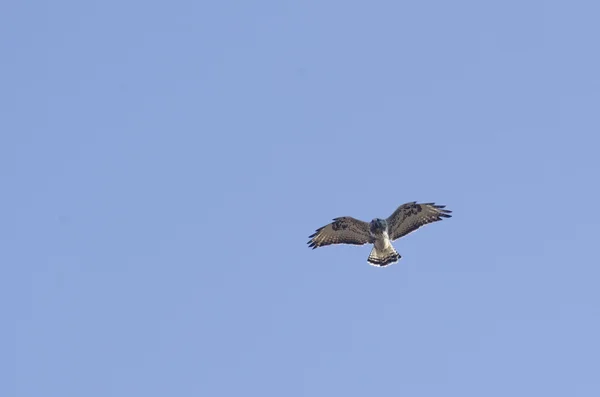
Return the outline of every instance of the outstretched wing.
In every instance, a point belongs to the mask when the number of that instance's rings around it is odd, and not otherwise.
[[[433,203],[423,203],[419,204],[415,202],[410,202],[400,206],[396,210],[387,220],[389,238],[393,241],[410,233],[427,224],[440,221],[444,218],[449,218],[452,211],[444,209],[446,205],[436,205]]]
[[[309,237],[311,240],[307,244],[314,249],[318,247],[334,244],[344,244],[363,245],[372,242],[369,230],[369,224],[351,217],[342,217],[333,219],[333,222],[316,230],[316,232]]]

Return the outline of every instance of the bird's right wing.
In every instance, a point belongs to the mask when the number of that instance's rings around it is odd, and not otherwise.
[[[318,247],[334,244],[342,244],[363,245],[372,242],[369,230],[369,223],[361,221],[351,217],[341,217],[333,219],[333,222],[316,230],[316,232],[309,237],[310,239],[307,244],[314,249]]]
[[[393,241],[410,233],[429,223],[440,221],[444,218],[450,218],[452,211],[444,209],[446,205],[437,205],[434,203],[422,203],[410,202],[402,205],[387,219],[389,230],[389,238]]]

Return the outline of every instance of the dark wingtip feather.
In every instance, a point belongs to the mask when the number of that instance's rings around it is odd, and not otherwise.
[[[440,213],[452,213],[452,211],[444,208],[446,208],[446,205],[437,205],[433,203],[429,203],[431,204],[427,204],[425,205],[430,205],[434,208],[438,209]]]

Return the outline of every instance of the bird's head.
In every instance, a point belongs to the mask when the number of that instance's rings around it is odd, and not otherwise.
[[[371,233],[376,234],[380,234],[386,230],[387,228],[387,224],[385,220],[380,218],[376,218],[371,221],[370,225],[370,229]]]

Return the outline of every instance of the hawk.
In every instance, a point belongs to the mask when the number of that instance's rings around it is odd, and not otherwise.
[[[381,267],[385,267],[397,262],[401,257],[393,246],[391,242],[415,231],[426,224],[440,221],[444,218],[450,218],[452,211],[443,209],[447,206],[433,203],[418,203],[414,201],[399,206],[387,219],[375,218],[369,223],[347,216],[333,219],[333,222],[316,230],[316,232],[309,237],[308,246],[314,248],[335,244],[349,244],[356,245],[373,244],[373,248],[367,260],[370,265]]]

